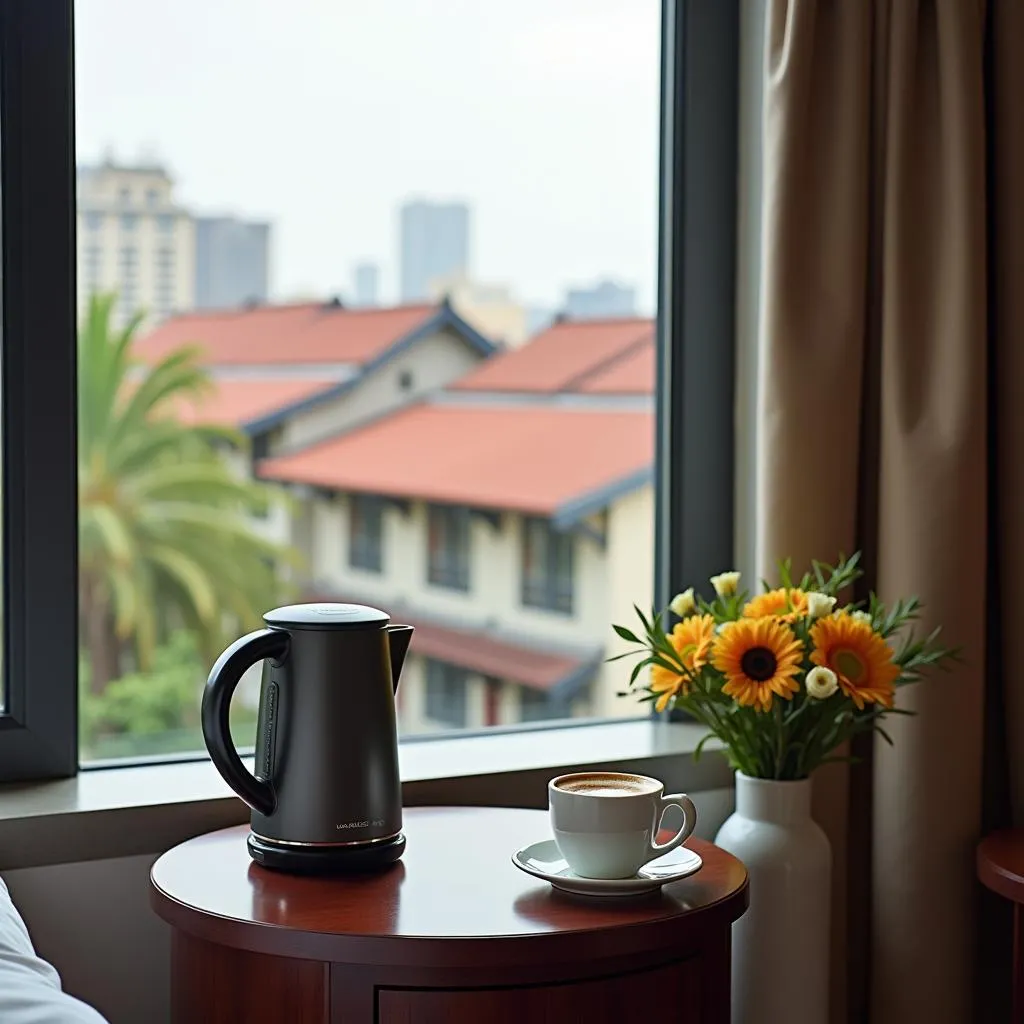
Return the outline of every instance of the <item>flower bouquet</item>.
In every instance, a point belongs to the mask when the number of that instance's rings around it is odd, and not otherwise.
[[[642,700],[653,701],[657,711],[679,707],[710,730],[694,755],[714,735],[724,744],[731,767],[751,778],[786,780],[806,779],[818,765],[840,759],[833,752],[853,735],[873,730],[892,743],[881,724],[886,715],[912,713],[894,706],[897,688],[919,680],[925,669],[943,663],[955,653],[937,644],[938,629],[919,639],[907,626],[917,618],[922,604],[915,598],[901,599],[886,608],[873,593],[867,602],[840,604],[840,596],[861,574],[857,554],[832,566],[818,562],[794,584],[789,561],[780,565],[780,588],[764,587],[755,597],[740,589],[740,573],[730,571],[710,579],[717,597],[711,602],[695,596],[692,588],[676,596],[668,608],[680,621],[667,633],[663,626],[664,613],[636,611],[644,629],[642,635],[615,624],[616,634],[637,647],[617,657],[637,659],[630,680],[630,690],[643,690]],[[638,684],[645,667],[650,669],[645,685]]]

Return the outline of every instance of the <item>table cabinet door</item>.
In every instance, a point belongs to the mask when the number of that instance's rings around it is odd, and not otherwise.
[[[702,1002],[700,960],[690,960],[653,970],[570,984],[522,988],[475,990],[409,990],[383,989],[379,991],[377,1024],[550,1024],[621,1024],[628,1022],[670,1020],[677,1024],[702,1024],[706,1021],[727,1020],[728,1007],[724,1018],[705,1014]]]
[[[225,947],[203,941],[176,931],[172,937],[171,1020],[175,1024],[326,1024],[329,1019],[329,965],[320,962],[278,957]]]

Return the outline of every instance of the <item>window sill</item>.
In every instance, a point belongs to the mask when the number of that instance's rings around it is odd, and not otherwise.
[[[69,780],[0,785],[0,870],[161,852],[192,835],[248,821],[248,809],[234,796],[208,760],[135,767],[90,769]],[[433,739],[399,744],[404,805],[447,804],[547,807],[547,780],[560,772],[613,767],[657,776],[671,789],[697,792],[731,786],[731,771],[710,742],[705,757],[695,764],[689,756],[705,731],[695,724],[639,720]]]

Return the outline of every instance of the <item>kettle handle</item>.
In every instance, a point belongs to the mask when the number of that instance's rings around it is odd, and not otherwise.
[[[276,805],[276,796],[270,783],[257,778],[245,768],[231,738],[229,716],[231,699],[241,677],[248,668],[266,658],[281,660],[287,655],[290,634],[282,630],[260,629],[236,640],[218,658],[211,671],[203,695],[201,716],[203,735],[213,763],[233,791],[254,810],[264,815],[272,814]]]

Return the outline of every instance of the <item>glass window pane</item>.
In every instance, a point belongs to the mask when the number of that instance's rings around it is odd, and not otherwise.
[[[260,625],[262,611],[286,602],[329,599],[374,605],[416,628],[397,696],[403,735],[568,717],[644,715],[648,705],[616,696],[628,679],[610,623],[627,621],[653,597],[654,315],[657,246],[660,6],[648,0],[524,0],[513,7],[456,0],[408,3],[399,33],[388,4],[187,0],[157,7],[117,1],[76,7],[81,466],[82,757],[87,760],[202,749],[198,701],[210,664],[228,642]],[[260,682],[254,670],[234,699],[238,743],[252,745]],[[134,329],[127,359],[116,341],[128,324]]]

